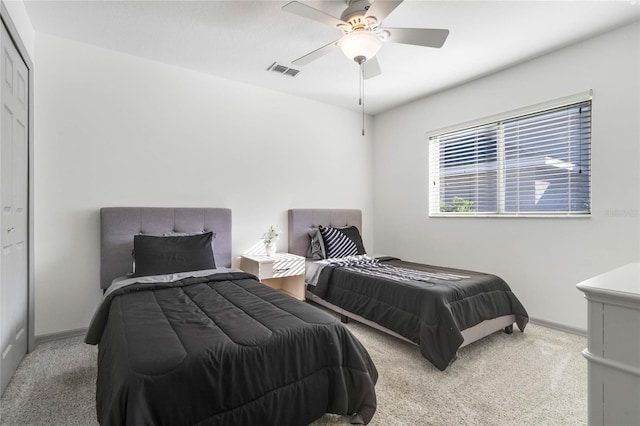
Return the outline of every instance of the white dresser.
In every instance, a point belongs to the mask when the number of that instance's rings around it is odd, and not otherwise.
[[[577,284],[577,288],[583,292],[588,302],[588,348],[582,352],[588,361],[588,419],[589,425],[625,426],[630,425],[640,425],[640,263],[632,263],[597,276]]]

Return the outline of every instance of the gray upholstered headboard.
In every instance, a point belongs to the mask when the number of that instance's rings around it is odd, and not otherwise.
[[[110,207],[101,209],[101,256],[100,285],[102,289],[106,289],[116,277],[132,272],[132,261],[133,237],[137,234],[146,234],[161,235],[171,232],[184,232],[191,233],[211,231],[215,233],[214,246],[214,255],[216,266],[223,267],[231,267],[231,210],[223,208],[164,208],[150,207],[146,208],[132,207]]]
[[[308,230],[312,227],[316,227],[320,225],[335,227],[356,226],[362,234],[362,215],[361,210],[351,209],[290,209],[288,212],[288,252],[302,256],[306,256],[307,251],[310,241],[309,242]]]

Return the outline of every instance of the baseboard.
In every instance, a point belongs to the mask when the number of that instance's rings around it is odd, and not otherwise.
[[[81,328],[79,329],[70,330],[59,332],[35,336],[35,345],[36,347],[41,343],[63,339],[68,338],[81,336],[85,335],[88,329],[86,328]]]
[[[537,318],[530,317],[529,319],[531,323],[542,326],[558,330],[585,337],[587,337],[587,330],[568,326],[551,321],[544,320]]]
[[[48,334],[40,335],[35,337],[35,346],[41,343],[63,339],[81,336],[85,335],[88,329],[86,328],[77,329],[71,330]],[[531,323],[542,326],[555,329],[577,335],[585,337],[587,336],[587,330],[571,327],[558,323],[531,317],[529,319]]]

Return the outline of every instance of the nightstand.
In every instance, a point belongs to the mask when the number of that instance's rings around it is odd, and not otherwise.
[[[305,300],[305,258],[297,255],[286,253],[277,253],[272,256],[262,255],[242,255],[240,264],[240,268],[246,272],[256,275],[262,283],[268,286],[290,295],[300,300]]]

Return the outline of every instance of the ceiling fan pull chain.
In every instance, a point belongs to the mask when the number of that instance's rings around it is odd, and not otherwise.
[[[363,68],[364,61],[360,63],[360,97],[360,104],[362,108],[362,136],[366,135],[365,134],[365,119],[364,98],[364,66]]]
[[[363,87],[362,68],[362,64],[359,64],[360,69],[359,76],[359,105],[363,105]]]

